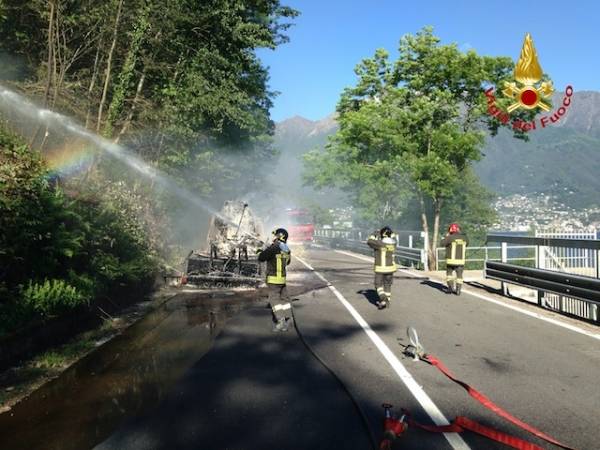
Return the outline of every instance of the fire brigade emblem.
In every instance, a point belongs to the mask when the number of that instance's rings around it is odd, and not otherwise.
[[[502,92],[505,96],[515,101],[506,109],[509,113],[519,109],[517,108],[532,109],[539,108],[545,111],[550,111],[550,105],[544,101],[549,100],[554,90],[553,86],[551,81],[542,81],[543,74],[531,36],[528,32],[524,40],[519,59],[514,70],[514,82],[506,82],[505,87]]]

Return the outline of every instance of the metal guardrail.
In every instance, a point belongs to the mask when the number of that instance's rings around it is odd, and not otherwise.
[[[501,281],[501,289],[504,295],[508,294],[508,283],[522,286],[537,291],[537,304],[541,307],[593,321],[598,322],[598,306],[600,302],[600,282],[598,261],[600,257],[600,240],[592,239],[579,239],[547,237],[535,237],[492,234],[487,236],[487,242],[500,242],[502,246],[502,262],[486,261],[485,277]],[[559,269],[554,265],[548,266],[550,256],[550,262],[557,258],[551,249],[579,249],[576,251],[592,252],[594,257],[588,259],[596,264],[594,270],[596,277],[584,276],[580,267],[565,267],[561,265]],[[535,246],[535,268],[526,267],[507,263],[509,244],[513,244]]]
[[[335,248],[348,250],[363,254],[370,254],[371,250],[364,241],[361,241],[353,239],[345,239],[341,237],[327,237],[315,236],[315,242],[324,244],[332,248]]]
[[[336,228],[316,228],[314,234],[315,237],[328,238],[343,238],[352,240],[365,241],[374,230],[358,229]],[[398,245],[409,248],[425,248],[424,242],[424,233],[420,231],[410,230],[397,230],[396,233],[398,237]]]
[[[502,257],[503,247],[499,246],[491,247],[467,247],[465,255],[466,270],[480,270],[484,269],[485,261],[502,261]],[[526,245],[510,246],[506,252],[506,262],[513,261],[517,261],[521,262],[530,261],[533,263],[536,261],[536,257],[526,255],[535,252],[535,246]],[[436,250],[436,266],[435,270],[445,270],[445,257],[446,247],[438,247]],[[516,251],[520,251],[526,254],[514,256]],[[509,256],[509,253],[513,253],[513,256]],[[478,255],[483,257],[476,257]]]
[[[402,263],[402,261],[409,261],[415,263],[424,265],[424,261],[426,257],[425,250],[423,249],[412,248],[408,247],[398,246],[396,250],[396,254],[397,262]]]
[[[487,261],[485,269],[485,277],[489,278],[512,283],[531,288],[592,302],[600,305],[600,280],[595,278],[581,276],[567,273],[541,269],[537,269],[520,266],[512,264]]]
[[[600,250],[600,240],[584,239],[555,238],[541,237],[518,236],[506,235],[488,234],[486,241],[489,242],[502,242],[507,243],[534,246],[563,247],[568,248],[580,248]]]
[[[366,240],[349,239],[344,237],[353,233],[349,230],[333,230],[327,229],[329,235],[333,235],[334,231],[338,231],[338,236],[334,237],[322,236],[326,233],[315,233],[315,241],[323,243],[333,248],[337,248],[344,249],[367,255],[373,255],[373,250],[366,244]],[[424,267],[426,255],[424,249],[415,248],[403,246],[396,246],[396,262],[400,264],[406,264],[415,267]]]
[[[599,321],[598,307],[600,302],[600,240],[547,237],[534,237],[494,234],[489,234],[486,241],[502,243],[500,247],[467,247],[467,263],[483,263],[485,277],[501,281],[503,295],[508,295],[508,284],[515,284],[537,291],[537,304],[544,308],[597,322]],[[315,239],[331,247],[345,249],[372,256],[372,251],[364,242],[370,233],[363,230],[335,229],[317,229],[315,233]],[[595,261],[596,278],[581,275],[581,267],[566,267],[567,270],[572,270],[578,273],[567,273],[566,271],[548,270],[548,254],[554,259],[565,259],[560,255],[556,256],[553,252],[554,248],[575,249],[585,249],[583,256],[576,254],[577,260]],[[426,244],[428,239],[417,232],[403,232],[408,238],[408,246],[397,246],[397,263],[407,264],[428,270],[425,248],[413,248],[415,241]],[[536,266],[534,268],[508,263],[517,261]],[[483,258],[473,257],[476,252],[483,252]],[[437,252],[445,250],[438,247]],[[592,253],[593,258],[586,253]]]

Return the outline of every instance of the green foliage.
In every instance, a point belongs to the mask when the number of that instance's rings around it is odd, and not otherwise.
[[[586,132],[577,129],[574,124],[568,126],[550,127],[531,134],[529,142],[513,140],[508,132],[503,130],[493,139],[488,139],[485,158],[477,164],[477,172],[490,188],[503,195],[523,194],[530,195],[537,193],[554,196],[558,202],[576,208],[600,207],[600,200],[598,194],[600,190],[600,160],[597,155],[600,148],[600,139],[591,135],[592,131]],[[590,217],[590,221],[597,220]]]
[[[122,184],[105,186],[100,200],[68,199],[50,178],[38,154],[28,149],[19,139],[0,129],[0,333],[11,330],[36,317],[43,318],[62,313],[103,295],[110,295],[116,288],[147,285],[152,279],[157,268],[156,250],[151,247],[151,241],[136,210],[139,206],[131,196],[118,194],[127,190]]]
[[[510,76],[514,63],[508,58],[494,58],[479,56],[473,51],[461,53],[455,44],[442,45],[429,27],[414,35],[406,35],[401,39],[398,59],[392,63],[386,50],[377,50],[373,58],[363,60],[354,70],[359,78],[356,86],[344,90],[338,104],[340,130],[330,141],[325,152],[311,152],[306,157],[307,172],[306,181],[316,187],[335,186],[348,192],[362,219],[370,218],[370,223],[401,222],[405,213],[415,213],[408,210],[411,197],[417,197],[420,207],[424,232],[433,229],[432,246],[436,244],[440,217],[447,204],[461,205],[463,222],[473,219],[480,225],[484,224],[475,213],[484,197],[477,180],[469,174],[469,166],[480,158],[485,135],[482,129],[487,126],[494,134],[501,124],[486,113],[487,106],[483,88],[490,84],[498,85]],[[474,194],[478,201],[472,202],[466,198]],[[470,186],[467,190],[465,181],[468,176]]]
[[[491,206],[495,196],[487,190],[480,182],[472,168],[467,168],[464,172],[461,183],[457,185],[454,191],[450,196],[441,216],[441,226],[442,230],[446,230],[450,224],[456,222],[460,224],[462,231],[466,233],[469,238],[471,246],[483,245],[485,241],[488,229],[497,221],[497,214]]]
[[[128,50],[126,58],[114,90],[105,125],[103,134],[108,137],[112,137],[114,123],[122,114],[128,91],[131,87],[140,50],[150,25],[148,18],[149,10],[147,5],[142,5],[137,20],[134,25],[131,35],[130,46]]]
[[[44,318],[70,310],[88,302],[90,300],[83,293],[78,291],[74,286],[69,285],[66,281],[54,279],[50,280],[47,279],[40,283],[29,281],[27,287],[23,289],[21,293],[22,301],[27,308]]]
[[[59,273],[69,259],[80,249],[83,235],[80,225],[80,219],[76,212],[67,206],[68,202],[60,190],[54,189],[47,179],[45,170],[38,155],[33,154],[12,135],[0,132],[0,212],[0,249],[0,265],[3,269],[3,278],[19,283],[39,273]]]
[[[263,164],[275,154],[271,139],[274,126],[268,115],[275,94],[268,89],[268,71],[256,54],[257,48],[275,48],[287,40],[285,33],[297,12],[275,0],[209,0],[204,2],[149,0],[105,1],[85,0],[0,0],[0,52],[21,59],[27,67],[26,79],[20,80],[19,88],[52,108],[69,113],[90,129],[101,130],[108,139],[119,139],[141,158],[167,172],[197,195],[217,201],[255,187]],[[27,307],[23,296],[51,306],[55,293],[93,299],[120,288],[147,283],[156,269],[158,255],[164,256],[169,246],[166,213],[178,204],[165,193],[158,206],[148,195],[152,187],[142,186],[138,180],[118,182],[104,174],[122,175],[105,159],[98,158],[86,179],[85,191],[75,198],[64,194],[56,178],[48,172],[40,158],[13,136],[0,130],[0,332],[17,327],[45,310]],[[54,136],[47,140],[39,128],[30,138],[34,145],[52,146]],[[61,280],[73,290],[56,287]]]
[[[141,157],[183,181],[191,172],[196,176],[189,187],[206,198],[222,191],[225,197],[231,180],[239,179],[241,171],[255,173],[274,152],[270,138],[274,125],[268,115],[275,93],[268,89],[268,71],[255,53],[258,48],[274,49],[288,40],[285,32],[298,12],[281,4],[279,0],[210,0],[201,2],[150,0],[126,0],[117,21],[119,0],[104,1],[80,0],[27,1],[5,0],[4,19],[0,28],[0,50],[12,55],[25,55],[30,76],[23,87],[33,95],[38,95],[50,85],[50,104],[78,116],[82,123],[111,139],[117,136]],[[54,16],[56,40],[47,39],[52,4],[56,5]],[[56,67],[47,67],[49,54],[57,56]],[[105,84],[107,88],[105,101],[103,94]],[[104,115],[99,113],[101,102]]]
[[[408,143],[407,137],[402,125],[402,121],[393,105],[402,100],[393,92],[390,97],[394,97],[394,101],[384,104],[373,101],[367,102],[358,111],[350,110],[339,116],[340,130],[330,141],[324,153],[318,150],[310,151],[305,157],[306,170],[305,181],[318,188],[333,186],[349,193],[360,217],[364,219],[377,220],[396,221],[402,213],[408,194],[407,190],[403,188],[409,182],[409,174],[401,151]]]
[[[313,199],[300,199],[298,202],[299,207],[307,210],[314,224],[319,226],[326,225],[330,225],[333,223],[334,217],[328,208],[324,207],[318,202]]]

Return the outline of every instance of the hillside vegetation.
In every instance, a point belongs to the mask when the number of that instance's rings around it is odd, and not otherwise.
[[[497,136],[486,140],[482,153],[482,158],[473,165],[483,185],[500,197],[515,194],[533,195],[543,193],[556,196],[559,202],[578,208],[600,205],[600,143],[600,92],[575,92],[573,103],[568,113],[558,125],[530,133],[528,141],[514,139],[510,133],[500,130]],[[331,118],[313,122],[307,121],[302,125],[303,117],[293,117],[277,124],[276,145],[286,151],[281,157],[283,161],[299,161],[297,168],[301,170],[302,156],[314,148],[323,148],[328,138],[337,131],[337,124],[331,124]]]
[[[600,138],[593,137],[597,130],[586,132],[564,126],[545,129],[531,135],[529,142],[516,141],[502,132],[494,139],[487,140],[484,150],[485,155],[476,166],[476,170],[485,185],[500,195],[545,193],[556,196],[560,202],[578,208],[600,206],[600,175]]]
[[[275,127],[268,114],[275,94],[268,89],[268,71],[256,55],[256,48],[274,48],[287,41],[285,31],[298,13],[274,0],[222,0],[165,2],[161,0],[56,0],[40,1],[0,0],[0,85],[9,87],[44,108],[66,114],[88,130],[114,143],[124,144],[131,153],[164,173],[204,203],[219,208],[223,199],[234,197],[255,185],[258,169],[276,153],[271,138]],[[187,227],[196,235],[200,234],[198,223],[208,222],[207,211],[195,211],[190,198],[175,197],[149,177],[147,181],[94,147],[93,142],[80,142],[40,114],[24,118],[19,109],[1,105],[0,156],[0,334],[14,330],[35,319],[55,317],[124,288],[147,286],[163,260],[181,261],[184,253],[178,244],[191,245],[180,234]],[[57,154],[70,158],[92,155],[74,168],[58,164],[52,172],[43,160]]]
[[[132,288],[142,292],[151,288],[157,265],[156,254],[148,243],[143,225],[129,209],[134,202],[117,192],[106,192],[92,200],[83,198],[73,199],[67,197],[53,181],[39,154],[30,150],[21,139],[0,128],[0,236],[0,335],[13,331],[29,321],[53,317],[87,304],[95,299],[114,295]]]

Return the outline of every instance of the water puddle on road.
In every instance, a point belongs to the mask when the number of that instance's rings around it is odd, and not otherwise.
[[[156,406],[182,375],[208,351],[227,320],[243,309],[252,305],[257,296],[255,290],[231,293],[197,293],[179,294],[116,337],[68,369],[58,378],[48,383],[6,413],[0,415],[0,449],[7,450],[79,450],[90,448],[106,439],[124,420]]]

